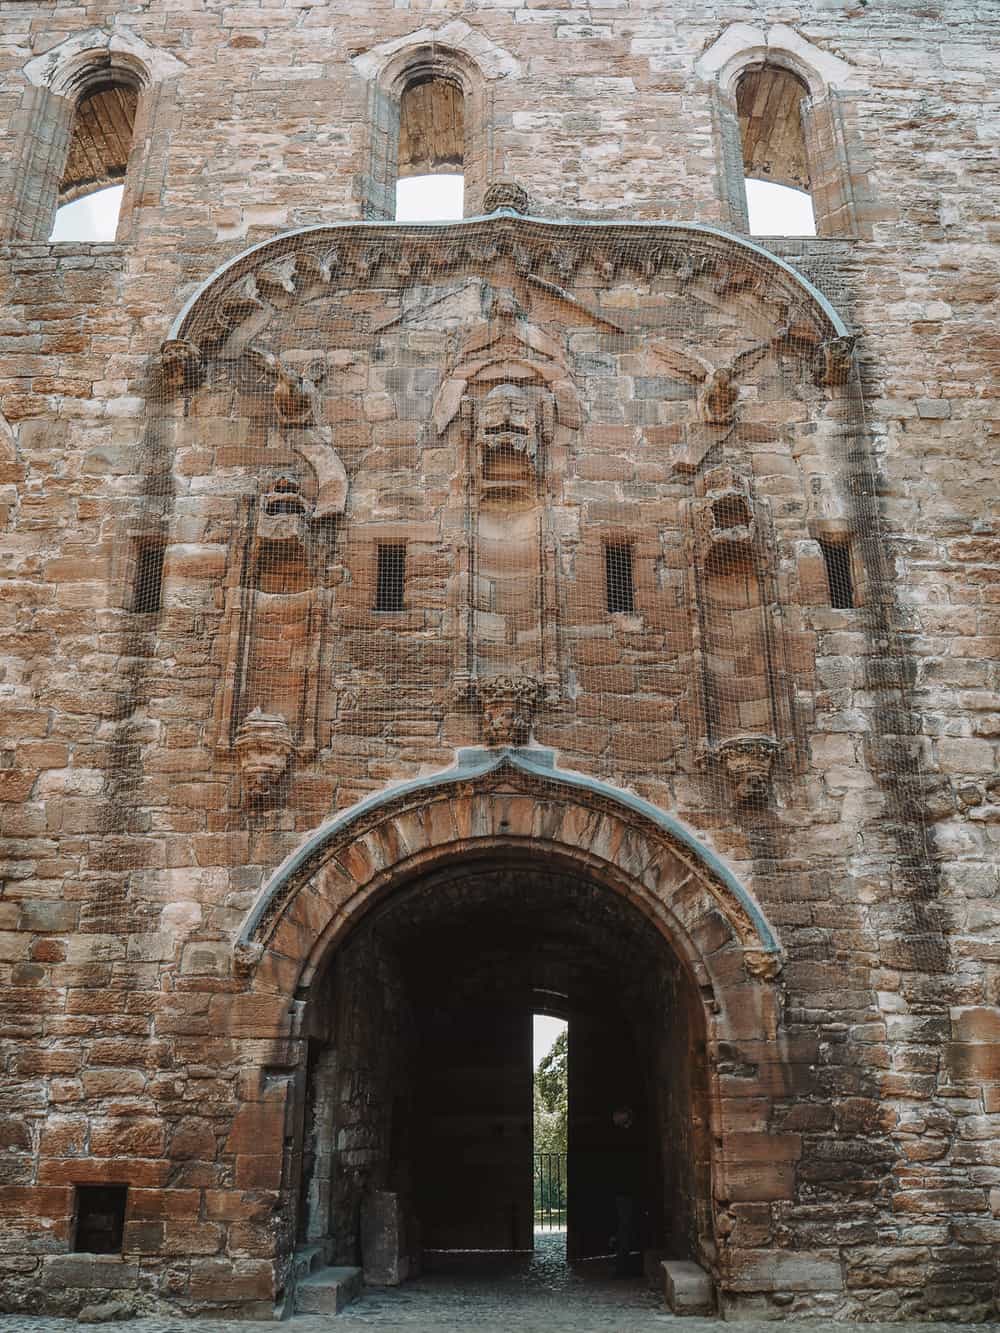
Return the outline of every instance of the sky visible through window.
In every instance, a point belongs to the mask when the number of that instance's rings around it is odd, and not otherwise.
[[[815,226],[811,201],[808,194],[769,182],[749,179],[746,183],[751,235],[815,236]],[[94,193],[59,209],[50,239],[54,242],[106,242],[114,240],[123,191],[123,186],[115,186]],[[414,176],[400,181],[397,186],[397,221],[455,220],[463,215],[463,176],[454,174],[433,176]]]
[[[551,1049],[561,1032],[565,1030],[567,1026],[565,1020],[547,1015],[535,1014],[533,1018],[533,1058],[534,1068],[538,1069],[541,1062]]]

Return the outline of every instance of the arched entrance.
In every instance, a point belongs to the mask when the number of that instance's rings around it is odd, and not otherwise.
[[[566,1016],[577,1031],[571,1074],[569,1255],[579,1260],[621,1245],[624,1226],[634,1263],[644,1250],[697,1261],[719,1273],[716,1213],[730,1196],[726,1173],[742,1164],[725,1146],[720,1110],[719,1053],[738,1061],[739,1044],[752,1044],[758,1059],[776,1032],[779,947],[758,906],[718,857],[676,821],[631,793],[555,767],[551,751],[500,748],[461,751],[453,769],[381,792],[322,827],[276,874],[245,921],[236,956],[251,988],[246,1013],[272,1022],[271,1035],[299,1050],[283,1182],[298,1243],[320,1245],[327,1260],[347,1265],[363,1259],[362,1203],[377,1190],[397,1195],[401,1269],[453,1250],[523,1250],[531,1247],[530,1015],[540,1008]],[[769,1099],[781,1084],[767,1069],[727,1095]]]
[[[638,1272],[644,1252],[689,1259],[709,1230],[709,1153],[704,1015],[697,988],[661,935],[637,908],[559,855],[507,850],[464,855],[399,885],[335,948],[314,987],[305,1023],[311,1048],[299,1241],[329,1241],[334,1264],[369,1263],[361,1211],[372,1191],[391,1192],[404,1272],[451,1263],[461,1253],[525,1253],[533,1246],[531,1019],[540,1009],[567,1019],[570,1031],[567,1254],[575,1262],[615,1254],[619,1265]]]

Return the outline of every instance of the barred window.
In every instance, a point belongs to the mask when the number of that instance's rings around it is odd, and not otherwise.
[[[605,545],[606,595],[608,613],[632,613],[635,609],[632,551],[631,545],[620,543]]]
[[[405,568],[406,552],[405,544],[380,544],[378,548],[377,563],[375,611],[400,611],[404,609]]]
[[[138,546],[136,553],[136,565],[132,593],[131,611],[138,613],[151,613],[160,611],[162,603],[162,586],[164,555],[164,546],[157,542],[144,542]]]
[[[855,606],[855,596],[851,565],[851,546],[847,540],[820,539],[819,544],[825,565],[831,606],[838,609],[851,608]]]

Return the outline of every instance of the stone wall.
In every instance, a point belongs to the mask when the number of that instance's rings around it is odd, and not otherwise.
[[[858,330],[857,375],[838,389],[815,383],[806,339],[785,355],[772,272],[762,292],[695,282],[671,339],[700,354],[744,335],[771,340],[767,358],[747,373],[735,431],[702,420],[692,373],[640,361],[660,304],[681,300],[676,271],[603,273],[589,256],[567,272],[532,239],[531,273],[610,315],[624,290],[640,323],[613,350],[537,283],[515,318],[559,339],[581,402],[556,414],[551,445],[564,597],[553,604],[561,638],[505,665],[557,673],[565,700],[536,716],[536,736],[574,768],[634,789],[678,815],[734,866],[782,940],[780,1065],[746,1039],[719,1049],[711,1086],[734,1099],[716,1130],[740,1164],[734,1191],[713,1201],[727,1302],[746,1311],[985,1317],[996,1298],[1000,1200],[1000,1028],[996,832],[1000,828],[995,402],[995,129],[988,95],[998,27],[987,5],[829,3],[637,6],[388,6],[169,7],[5,5],[0,22],[0,525],[2,664],[0,963],[1,1302],[68,1312],[108,1288],[187,1308],[272,1312],[294,1243],[282,1139],[301,1113],[303,1052],[280,1034],[300,976],[287,962],[271,1006],[250,992],[232,941],[259,888],[322,818],[391,782],[448,765],[455,746],[479,741],[478,701],[448,694],[458,661],[462,419],[431,430],[437,392],[503,281],[468,257],[448,277],[451,305],[428,321],[419,308],[436,283],[367,267],[367,241],[352,235],[342,279],[365,337],[324,316],[323,418],[349,479],[346,517],[309,531],[297,623],[312,626],[286,684],[255,700],[252,659],[232,645],[285,639],[268,598],[289,573],[267,568],[246,610],[259,478],[298,468],[311,506],[323,499],[272,404],[273,378],[235,387],[218,371],[219,342],[205,352],[206,380],[167,395],[153,359],[182,306],[217,267],[284,229],[354,221],[384,209],[387,110],[408,46],[452,48],[479,118],[466,138],[470,209],[496,177],[517,179],[539,218],[688,221],[737,228],[720,61],[755,29],[826,79],[844,154],[829,161],[853,201],[849,232],[774,244]],[[115,52],[146,70],[118,245],[44,244],[64,98],[52,90],[86,51]],[[728,679],[764,680],[760,659],[719,669],[714,705],[693,689],[697,615],[722,603],[691,585],[696,518],[714,493],[745,488],[761,506],[764,600],[735,610],[777,609],[781,665],[748,700],[726,692]],[[254,703],[273,712],[294,691],[302,720],[281,800],[247,808],[235,740]],[[784,745],[768,800],[741,806],[722,770],[697,758],[740,730],[708,732],[740,702],[768,704],[760,730]],[[124,1257],[71,1254],[74,1184],[129,1183]],[[377,543],[407,542],[410,607],[377,654],[371,605]],[[826,522],[857,541],[864,607],[830,608],[815,537]],[[633,539],[639,620],[614,627],[598,605],[606,540]],[[137,552],[149,541],[165,546],[163,610],[132,611]],[[386,361],[374,357],[379,312],[423,283]],[[763,1120],[745,1086],[769,1073],[775,1102]]]

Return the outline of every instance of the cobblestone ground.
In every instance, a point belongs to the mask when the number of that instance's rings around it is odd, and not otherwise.
[[[371,1333],[378,1330],[412,1333],[513,1333],[723,1333],[847,1333],[854,1326],[827,1320],[786,1320],[781,1323],[749,1321],[725,1322],[715,1319],[674,1317],[664,1309],[661,1296],[641,1281],[614,1279],[606,1270],[583,1275],[565,1266],[561,1236],[537,1238],[534,1258],[518,1269],[506,1265],[493,1276],[431,1274],[394,1289],[369,1289],[340,1316],[297,1316],[283,1323],[203,1318],[195,1320],[162,1316],[133,1319],[119,1326],[131,1333],[275,1333],[279,1328],[291,1333]],[[71,1319],[0,1314],[0,1333],[75,1333],[83,1327]],[[865,1333],[982,1333],[993,1325],[905,1324],[865,1324]]]

